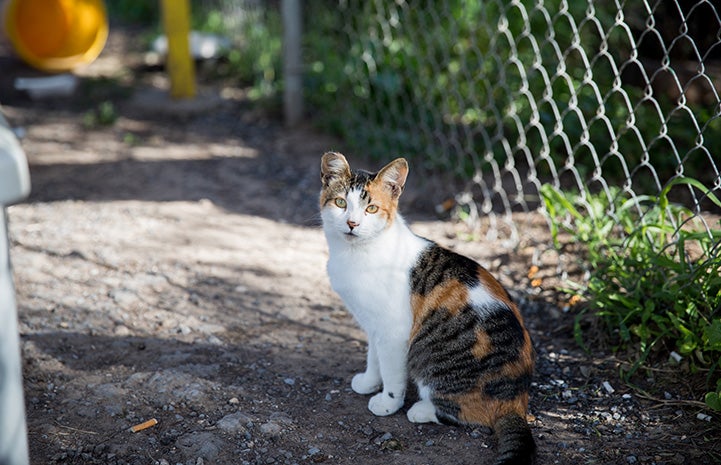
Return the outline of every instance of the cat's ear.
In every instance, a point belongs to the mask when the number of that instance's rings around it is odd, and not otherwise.
[[[321,163],[321,180],[324,187],[328,186],[333,180],[338,179],[349,178],[351,174],[349,165],[346,159],[342,154],[335,152],[327,152],[322,156]]]
[[[390,191],[393,198],[397,199],[401,194],[405,184],[409,169],[407,161],[403,158],[397,158],[380,170],[376,176],[376,179],[384,183],[384,186]]]

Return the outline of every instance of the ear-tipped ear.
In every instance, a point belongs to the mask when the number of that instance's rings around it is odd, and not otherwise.
[[[380,170],[376,176],[376,178],[382,181],[386,187],[391,193],[393,198],[397,199],[401,194],[405,184],[409,169],[407,161],[403,158],[397,158]]]
[[[345,157],[341,154],[337,152],[327,152],[322,156],[321,163],[321,180],[324,186],[329,185],[334,179],[350,177],[351,174],[349,165]]]

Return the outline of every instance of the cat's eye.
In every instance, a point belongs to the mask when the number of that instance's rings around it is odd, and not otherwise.
[[[378,212],[379,208],[377,205],[370,205],[366,208],[366,212],[372,214]]]
[[[347,204],[346,200],[342,198],[336,198],[334,201],[335,205],[340,208],[346,208]]]

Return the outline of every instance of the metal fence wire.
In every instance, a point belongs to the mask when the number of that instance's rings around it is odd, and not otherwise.
[[[409,156],[413,169],[427,179],[461,180],[460,188],[453,192],[456,213],[473,224],[483,224],[490,234],[518,240],[518,214],[544,208],[540,195],[543,184],[568,192],[577,192],[586,214],[616,217],[619,200],[630,200],[642,224],[649,204],[679,177],[694,178],[698,183],[677,185],[670,190],[669,200],[684,203],[709,234],[718,227],[717,208],[708,198],[721,192],[721,99],[721,10],[717,3],[704,0],[647,1],[477,0],[425,1],[420,0],[308,1],[305,14],[306,99],[320,108],[334,107],[326,121],[355,149],[385,160],[398,155]],[[599,195],[608,201],[604,210],[594,209],[588,198]]]

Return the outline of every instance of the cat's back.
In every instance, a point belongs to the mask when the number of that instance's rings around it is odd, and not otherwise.
[[[496,279],[484,268],[474,260],[444,248],[434,243],[430,243],[419,255],[410,273],[410,281],[413,303],[418,312],[423,313],[437,309],[441,306],[447,310],[454,312],[467,305],[482,308],[493,306],[499,306],[514,309],[515,305],[506,291]]]
[[[416,381],[433,388],[436,395],[449,399],[445,396],[471,395],[444,413],[459,421],[492,425],[501,413],[512,411],[520,413],[525,411],[534,361],[534,353],[530,339],[518,309],[500,283],[486,270],[475,261],[434,244],[422,252],[410,274],[411,304],[413,316],[409,350],[409,372]],[[495,406],[483,409],[477,401]]]

